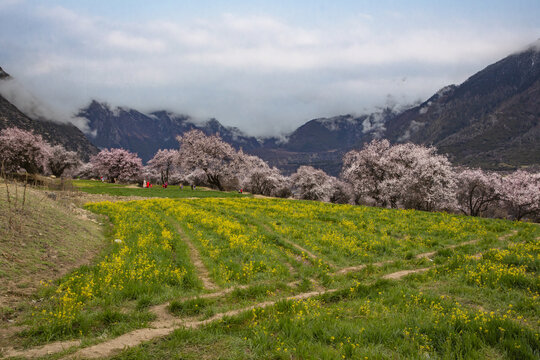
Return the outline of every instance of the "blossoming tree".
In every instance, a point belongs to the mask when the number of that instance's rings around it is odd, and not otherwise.
[[[220,137],[216,135],[208,136],[199,130],[191,130],[177,137],[180,147],[178,159],[178,163],[185,173],[190,173],[198,169],[202,170],[206,175],[208,183],[222,191],[224,190],[224,181],[235,178],[240,165],[240,159],[237,153],[232,146],[222,141]]]
[[[124,181],[130,181],[137,180],[143,170],[142,161],[137,155],[121,148],[114,148],[112,149],[105,149],[101,151],[96,155],[92,157],[90,161],[93,167],[95,173],[106,178],[110,182],[114,182],[115,180]]]
[[[169,183],[169,176],[172,172],[176,170],[175,164],[177,160],[178,156],[178,151],[169,149],[164,150],[160,149],[154,156],[151,160],[149,160],[146,167],[149,172],[153,172],[158,173],[162,184]]]
[[[3,129],[0,133],[0,165],[2,165],[5,172],[15,172],[20,169],[24,169],[31,174],[43,173],[46,168],[46,164],[47,160],[50,156],[50,146],[41,136],[27,131],[14,127]]]
[[[402,206],[422,210],[432,210],[436,208],[450,208],[454,200],[455,176],[450,163],[446,157],[436,154],[436,149],[408,143],[391,146],[387,140],[374,140],[361,150],[353,150],[344,155],[341,178],[351,184],[357,202],[363,198],[368,198],[378,206],[389,206],[393,207]]]
[[[57,145],[50,148],[50,155],[47,161],[47,167],[52,175],[59,177],[67,170],[75,167],[79,165],[80,161],[76,152],[66,150],[63,146]]]
[[[492,173],[485,172],[479,169],[464,169],[457,174],[456,198],[458,209],[466,215],[475,216],[480,216],[492,206],[496,205],[500,199],[500,194],[499,189],[501,180],[499,175]]]
[[[520,170],[515,172],[502,178],[499,188],[500,196],[503,202],[506,206],[509,214],[514,220],[520,220],[526,217],[533,218],[540,216],[540,173],[535,174]]]

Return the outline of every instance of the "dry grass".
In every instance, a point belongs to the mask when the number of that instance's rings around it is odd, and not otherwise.
[[[80,199],[77,194],[27,188],[24,206],[21,204],[25,189],[20,185],[9,183],[7,189],[5,182],[0,182],[0,328],[13,322],[20,310],[24,308],[41,281],[55,279],[80,266],[91,261],[104,245],[104,238],[99,222],[95,216],[79,207]],[[8,203],[7,194],[9,189],[11,204]]]

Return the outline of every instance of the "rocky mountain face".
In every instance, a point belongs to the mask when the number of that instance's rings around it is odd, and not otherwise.
[[[62,144],[67,150],[76,151],[83,160],[87,161],[91,155],[97,154],[98,150],[77,127],[71,124],[63,124],[50,121],[33,120],[21,112],[17,107],[12,104],[2,96],[0,94],[0,130],[5,128],[16,127],[39,134],[48,142],[53,145]],[[11,77],[0,67],[0,82]]]
[[[384,137],[395,142],[411,141],[415,143],[435,145],[441,153],[448,153],[454,162],[494,169],[516,168],[521,165],[540,164],[540,42],[522,52],[511,55],[475,74],[459,86],[452,85],[444,88],[425,102],[404,112],[386,123]]]
[[[198,129],[207,134],[220,134],[223,140],[232,144],[237,148],[242,148],[247,151],[260,146],[258,140],[253,137],[245,136],[236,128],[223,126],[217,120],[213,119],[201,124],[197,124],[188,116],[175,114],[165,111],[158,111],[147,114],[142,113],[137,110],[117,107],[113,109],[107,104],[92,101],[89,106],[81,110],[77,116],[88,119],[88,123],[91,133],[88,137],[95,145],[101,148],[124,148],[137,153],[144,162],[149,161],[159,149],[167,149],[178,148],[177,136],[193,129]]]
[[[258,156],[288,173],[293,173],[300,165],[310,165],[320,168],[333,175],[339,175],[342,155],[353,148],[361,148],[363,144],[375,138],[386,138],[395,143],[411,141],[415,143],[436,146],[441,153],[446,153],[456,163],[492,169],[510,169],[529,165],[540,164],[540,41],[526,50],[509,56],[477,73],[460,85],[452,85],[445,87],[421,104],[402,111],[386,108],[373,113],[359,116],[346,115],[310,120],[283,139],[271,138],[256,138],[247,136],[237,129],[222,126],[215,118],[199,125],[186,116],[162,111],[146,114],[130,109],[117,108],[113,110],[108,105],[93,102],[78,115],[87,118],[94,136],[89,138],[98,147],[123,147],[136,152],[147,162],[159,148],[178,148],[175,137],[190,129],[197,128],[208,134],[217,134],[235,147]]]

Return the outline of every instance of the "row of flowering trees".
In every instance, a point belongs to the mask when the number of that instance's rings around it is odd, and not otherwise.
[[[52,146],[48,143],[39,135],[14,127],[0,130],[0,165],[3,173],[14,173],[22,169],[31,174],[50,174],[59,177],[67,170],[77,168],[81,163],[76,152],[66,150],[63,146],[59,145]]]
[[[352,188],[355,202],[370,202],[377,206],[403,207],[429,211],[436,210],[456,211],[473,216],[507,216],[519,220],[525,217],[538,220],[540,216],[540,173],[532,173],[520,170],[504,175],[482,171],[480,169],[454,168],[445,156],[436,154],[436,149],[412,144],[400,144],[391,146],[387,140],[379,141],[375,140],[359,151],[354,150],[344,155],[342,177]]]
[[[220,190],[242,189],[255,194],[339,203],[364,204],[384,207],[409,208],[429,211],[440,210],[459,212],[473,216],[508,217],[519,220],[525,218],[536,220],[540,219],[540,175],[519,170],[513,173],[504,175],[486,172],[478,169],[454,168],[446,157],[436,153],[436,149],[408,143],[392,145],[386,140],[375,140],[358,150],[353,150],[344,155],[342,172],[339,178],[327,175],[324,171],[308,166],[302,166],[291,176],[287,177],[258,157],[246,154],[242,150],[238,151],[215,135],[208,136],[196,129],[177,137],[181,148],[177,150],[159,150],[145,167],[137,155],[123,149],[105,149],[91,158],[90,163],[81,165],[74,152],[68,152],[60,146],[50,146],[41,137],[25,131],[13,128],[0,131],[0,159],[5,171],[11,172],[23,169],[30,173],[47,173],[59,176],[69,169],[78,168],[73,174],[83,177],[100,177],[112,182],[148,181],[175,184],[182,183],[211,186]]]

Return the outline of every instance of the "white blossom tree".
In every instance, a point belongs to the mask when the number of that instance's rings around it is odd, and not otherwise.
[[[390,200],[387,192],[385,186],[388,181],[396,176],[396,172],[389,163],[389,158],[388,154],[390,147],[390,143],[386,140],[374,140],[369,144],[365,145],[363,149],[359,151],[355,150],[350,151],[344,155],[341,177],[352,186],[357,204],[363,197],[367,197],[373,200],[377,206],[387,206]]]
[[[206,173],[203,170],[199,169],[195,169],[184,177],[183,181],[187,182],[188,184],[198,186],[203,185],[206,183],[207,177]]]
[[[500,176],[494,173],[489,173],[485,172],[480,169],[464,169],[457,173],[456,197],[458,209],[466,215],[475,216],[480,216],[492,206],[494,206],[500,201]]]
[[[356,201],[366,197],[374,201],[375,205],[396,207],[401,206],[423,210],[432,210],[436,208],[447,208],[452,206],[455,187],[455,176],[450,163],[446,157],[436,154],[436,149],[412,144],[400,144],[392,146],[387,140],[374,140],[359,151],[353,150],[344,155],[341,177],[352,186]]]
[[[50,156],[50,146],[40,135],[36,135],[31,132],[14,127],[3,129],[0,133],[0,164],[5,172],[16,172],[20,169],[24,169],[31,174],[44,173],[47,161]]]
[[[222,141],[220,137],[216,135],[210,136],[205,135],[202,131],[196,130],[191,130],[176,138],[180,144],[178,163],[185,172],[189,173],[199,169],[203,171],[207,178],[207,183],[218,188],[222,192],[224,189],[224,182],[235,178],[240,165],[240,159],[237,153],[232,146]]]
[[[533,219],[540,216],[540,173],[534,174],[519,170],[502,178],[499,189],[500,196],[507,209],[510,216],[517,221],[527,217]]]
[[[98,177],[98,175],[95,171],[93,164],[89,162],[81,164],[73,170],[73,176],[77,178],[88,179],[90,179]]]
[[[292,190],[293,193],[296,198],[307,200],[330,201],[333,189],[333,183],[332,178],[323,171],[309,166],[300,166],[296,172],[290,177]]]
[[[430,211],[438,209],[450,209],[455,207],[455,174],[451,165],[446,156],[436,154],[436,149],[432,147],[426,147],[409,143],[396,145],[391,148],[390,162],[397,165],[397,176],[388,184],[396,191],[394,195],[403,206],[407,208]]]
[[[238,174],[240,185],[245,190],[254,194],[259,194],[267,196],[282,196],[288,192],[284,191],[289,186],[287,177],[286,179],[276,167],[271,168],[266,162],[259,157],[245,154],[241,150],[238,152],[239,160],[239,172]]]
[[[169,183],[169,177],[172,172],[176,172],[178,168],[174,165],[177,161],[178,155],[178,150],[165,149],[165,150],[160,149],[154,156],[151,160],[149,160],[146,167],[149,173],[158,173],[162,184]]]
[[[330,197],[329,201],[333,203],[342,204],[348,204],[353,203],[353,193],[351,185],[341,180],[334,177],[330,177],[330,183],[332,188]]]

